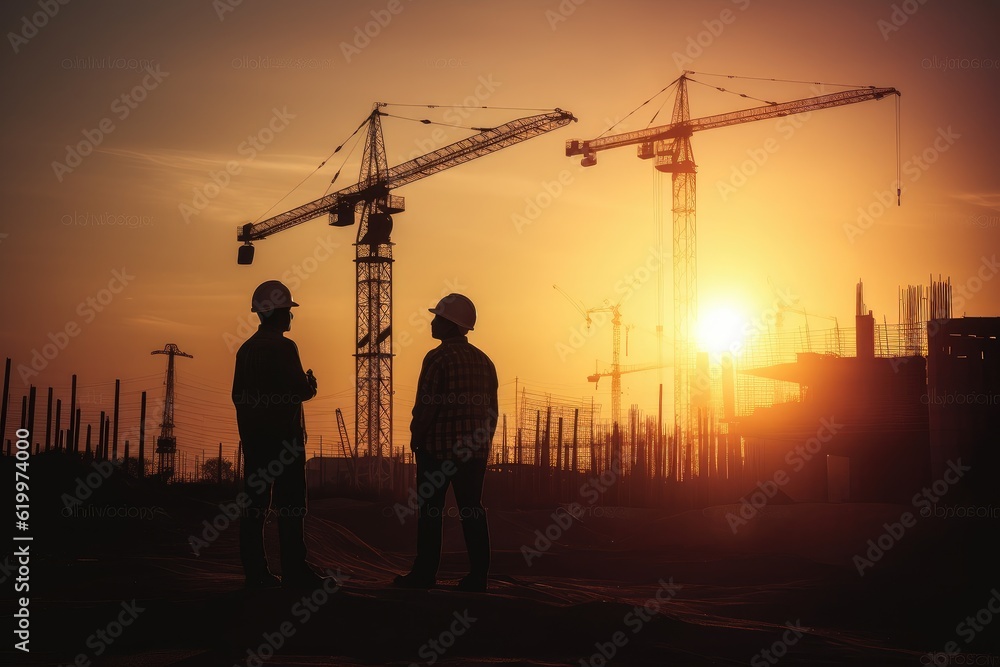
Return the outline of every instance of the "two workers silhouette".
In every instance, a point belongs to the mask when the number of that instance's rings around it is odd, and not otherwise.
[[[240,551],[247,588],[275,587],[316,588],[330,581],[307,564],[303,522],[306,511],[304,402],[316,396],[317,382],[311,371],[304,372],[295,343],[283,334],[291,329],[293,301],[287,286],[273,279],[258,286],[252,297],[252,311],[258,314],[261,326],[237,351],[232,394],[245,461],[243,481],[249,500],[240,521]],[[435,585],[440,560],[444,506],[448,487],[453,485],[470,562],[470,573],[459,582],[460,590],[486,591],[490,558],[489,530],[482,495],[487,460],[498,420],[497,377],[493,363],[486,354],[468,342],[467,334],[476,324],[476,309],[465,295],[448,294],[432,310],[431,335],[441,343],[428,352],[421,367],[411,425],[410,447],[416,461],[417,485],[422,491],[417,514],[417,554],[410,573],[394,578],[395,587],[427,589]],[[263,541],[264,519],[269,509],[277,513],[282,576],[280,580],[268,570]]]

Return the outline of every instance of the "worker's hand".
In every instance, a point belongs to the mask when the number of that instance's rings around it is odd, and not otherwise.
[[[318,384],[316,378],[313,374],[312,369],[308,369],[306,373],[308,382],[315,393],[317,390]]]

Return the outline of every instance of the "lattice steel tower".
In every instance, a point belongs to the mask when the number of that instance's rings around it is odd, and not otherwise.
[[[157,455],[157,476],[164,481],[170,479],[173,475],[175,467],[176,449],[176,439],[173,433],[174,423],[174,356],[193,358],[193,356],[180,351],[176,344],[170,343],[161,350],[153,350],[151,355],[162,354],[168,355],[167,371],[165,380],[166,388],[160,435],[157,439],[155,451]]]

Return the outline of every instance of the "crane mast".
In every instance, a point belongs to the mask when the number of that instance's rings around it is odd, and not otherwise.
[[[670,124],[586,140],[568,140],[565,152],[567,156],[582,155],[581,166],[595,166],[599,151],[636,144],[638,157],[653,160],[656,171],[672,174],[673,305],[674,323],[674,441],[679,453],[689,462],[698,460],[695,448],[699,440],[691,414],[691,339],[697,315],[696,220],[696,166],[690,141],[694,132],[714,129],[873,100],[901,93],[893,88],[868,87],[696,118],[690,118],[687,88],[688,71],[677,79],[678,85]],[[675,467],[675,476],[679,476],[682,465]]]
[[[360,213],[356,244],[356,393],[355,450],[375,458],[379,488],[382,481],[382,457],[392,455],[392,269],[391,214],[404,211],[404,198],[391,194],[391,190],[553,130],[577,120],[570,112],[559,110],[517,119],[493,128],[482,128],[479,133],[393,167],[388,168],[381,124],[383,103],[376,103],[367,120],[367,131],[359,181],[355,184],[283,213],[256,223],[248,223],[237,228],[237,240],[243,242],[238,260],[242,264],[252,263],[253,242],[327,214],[332,226],[352,226]]]

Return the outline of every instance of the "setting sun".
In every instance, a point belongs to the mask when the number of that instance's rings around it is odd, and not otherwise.
[[[730,349],[742,339],[742,332],[746,319],[737,307],[730,305],[710,305],[704,309],[697,324],[697,342],[699,350],[717,354]]]

